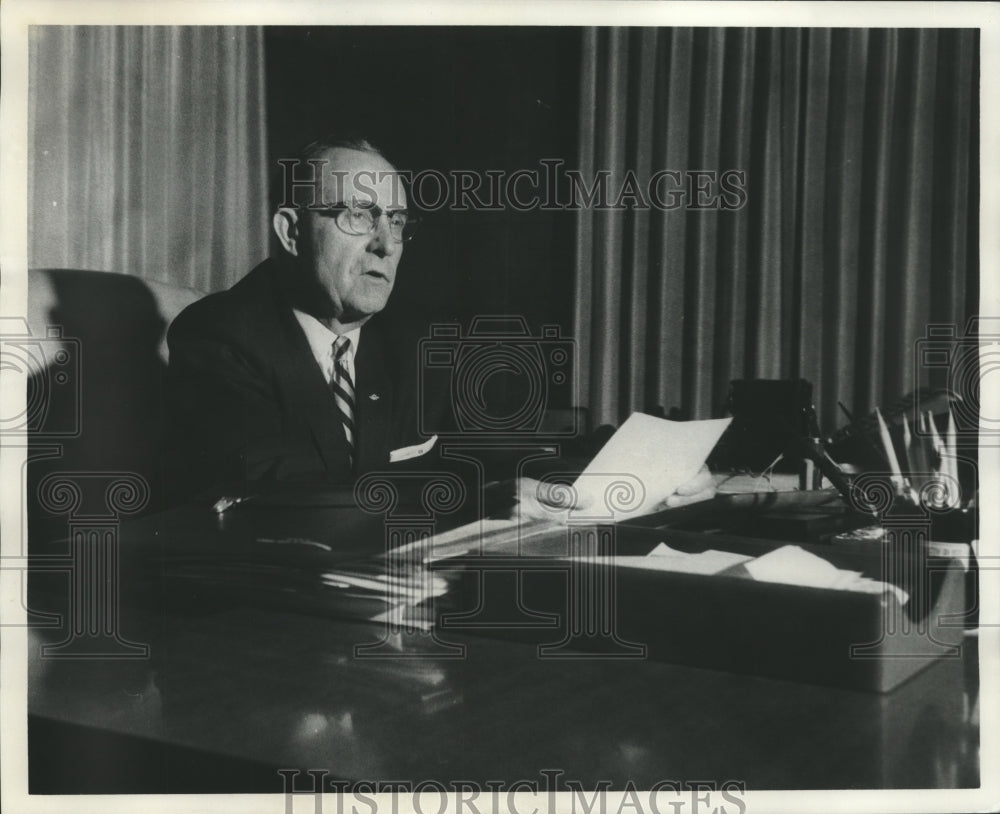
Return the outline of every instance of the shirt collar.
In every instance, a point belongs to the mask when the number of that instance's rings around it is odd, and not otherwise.
[[[318,359],[326,360],[330,358],[333,344],[339,335],[332,331],[311,315],[294,308],[293,313],[303,330],[314,356]],[[351,352],[356,355],[359,347],[361,328],[359,327],[344,334],[351,340]]]

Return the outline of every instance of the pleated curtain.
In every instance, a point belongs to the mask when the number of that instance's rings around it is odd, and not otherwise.
[[[978,293],[978,33],[970,30],[744,29],[586,29],[581,74],[580,153],[583,176],[610,169],[612,190],[630,168],[641,179],[661,170],[745,171],[746,204],[737,210],[637,207],[616,211],[585,207],[577,216],[575,322],[584,399],[596,423],[618,423],[634,410],[661,410],[686,419],[723,415],[730,379],[804,377],[812,382],[822,428],[839,424],[838,400],[863,413],[916,387],[914,345],[932,323],[963,323],[976,309]]]
[[[29,175],[29,264],[33,267],[64,267],[113,271],[209,291],[227,288],[267,254],[263,39],[260,27],[219,27],[35,26],[30,30]]]

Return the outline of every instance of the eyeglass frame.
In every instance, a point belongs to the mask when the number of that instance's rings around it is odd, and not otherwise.
[[[384,215],[388,218],[401,213],[406,216],[406,221],[400,229],[400,233],[398,239],[393,233],[391,222],[389,224],[389,233],[395,243],[411,242],[415,235],[404,236],[403,229],[410,224],[415,231],[420,222],[420,216],[411,210],[403,209],[386,210],[373,203],[348,203],[343,201],[327,204],[317,205],[306,207],[324,217],[335,217],[337,226],[346,234],[357,236],[370,235],[376,231],[381,217]],[[362,211],[371,213],[371,227],[365,232],[355,232],[345,228],[340,219],[342,212]]]

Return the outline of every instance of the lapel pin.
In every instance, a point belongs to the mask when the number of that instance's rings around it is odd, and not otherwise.
[[[378,401],[380,398],[379,394],[375,393],[373,393],[368,396],[371,401]]]

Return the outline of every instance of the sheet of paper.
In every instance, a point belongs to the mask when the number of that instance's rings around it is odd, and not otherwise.
[[[838,569],[830,563],[796,546],[783,546],[759,557],[746,565],[746,569],[755,580],[823,588],[832,587],[838,576]]]
[[[664,543],[660,544],[645,556],[615,556],[614,561],[618,566],[691,574],[712,575],[717,574],[735,565],[747,562],[751,557],[746,555],[716,550],[708,550],[696,553],[683,552],[671,548]]]
[[[633,413],[594,458],[574,484],[577,498],[573,519],[592,517],[595,521],[624,519],[651,513],[681,485],[695,476],[730,422],[731,418],[696,421],[676,422],[640,413]]]
[[[810,587],[871,593],[893,592],[903,606],[908,600],[907,592],[889,583],[865,577],[859,572],[842,570],[823,559],[797,546],[789,545],[778,548],[743,565],[754,580]]]

